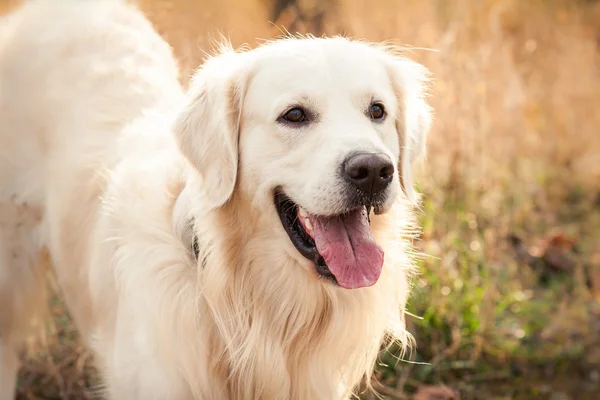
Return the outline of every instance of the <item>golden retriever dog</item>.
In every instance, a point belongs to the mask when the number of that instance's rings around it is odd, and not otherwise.
[[[42,264],[51,263],[69,310],[85,342],[94,352],[106,399],[348,399],[364,377],[369,378],[382,345],[390,340],[408,341],[403,318],[411,268],[410,235],[414,232],[413,211],[417,199],[410,169],[424,149],[431,118],[425,95],[427,70],[386,47],[345,38],[285,38],[267,42],[252,50],[235,51],[225,44],[194,74],[187,95],[178,82],[178,69],[170,49],[140,12],[123,1],[30,0],[3,21],[0,48],[0,399],[13,398],[24,329],[36,312],[43,286]]]

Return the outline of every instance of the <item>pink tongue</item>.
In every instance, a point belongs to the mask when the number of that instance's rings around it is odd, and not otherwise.
[[[370,286],[376,283],[381,273],[384,256],[383,250],[376,243],[371,232],[365,207],[340,217],[327,218],[311,216],[314,232],[314,238],[317,249],[324,259],[328,267],[336,278],[339,285],[348,289]]]

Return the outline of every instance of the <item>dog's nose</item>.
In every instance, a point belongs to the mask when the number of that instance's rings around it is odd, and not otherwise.
[[[362,192],[370,196],[374,195],[382,191],[389,185],[393,178],[394,168],[390,158],[386,154],[364,153],[360,153],[349,156],[343,163],[343,174],[346,180]]]

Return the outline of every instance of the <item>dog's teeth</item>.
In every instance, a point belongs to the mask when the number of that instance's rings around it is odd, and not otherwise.
[[[298,212],[301,217],[303,218],[307,218],[308,214],[303,208],[299,206],[298,208]]]
[[[311,233],[313,229],[313,226],[311,220],[307,218],[305,218],[304,221],[304,225],[308,233]]]

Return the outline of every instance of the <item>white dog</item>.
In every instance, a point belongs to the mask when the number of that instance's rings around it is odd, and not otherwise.
[[[139,11],[121,1],[41,0],[28,2],[4,21],[0,46],[0,399],[12,399],[18,365],[17,358],[25,328],[35,312],[43,285],[41,265],[50,261],[80,334],[94,351],[96,363],[104,379],[108,399],[347,399],[365,376],[369,378],[382,343],[388,338],[405,340],[404,307],[408,291],[407,274],[411,267],[407,238],[411,231],[412,163],[423,150],[431,113],[424,99],[425,69],[383,47],[342,38],[293,38],[271,41],[251,51],[237,52],[225,45],[196,72],[186,97],[178,82],[177,68],[169,48]]]

